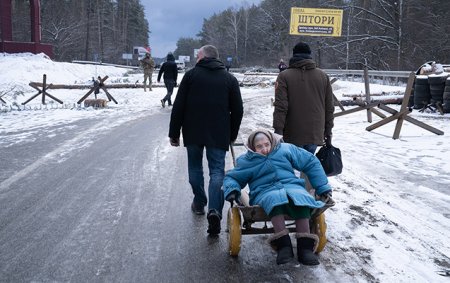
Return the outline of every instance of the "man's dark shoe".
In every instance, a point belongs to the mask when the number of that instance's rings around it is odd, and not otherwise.
[[[165,102],[163,98],[161,101],[162,108],[163,107],[164,109],[165,105]]]
[[[212,210],[212,211],[209,212],[207,218],[209,224],[207,232],[211,235],[217,235],[220,233],[221,227],[220,222],[221,220],[219,214]]]
[[[204,207],[202,206],[197,205],[193,202],[192,201],[191,208],[192,212],[196,214],[197,215],[203,215],[205,214]]]

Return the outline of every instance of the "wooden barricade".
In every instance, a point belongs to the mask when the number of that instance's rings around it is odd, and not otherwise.
[[[119,104],[109,92],[105,83],[109,76],[102,77],[98,76],[97,80],[92,80],[94,81],[93,85],[78,85],[56,84],[47,84],[46,75],[45,73],[43,76],[43,82],[31,82],[28,84],[39,92],[26,101],[21,104],[24,105],[30,101],[35,98],[40,94],[42,94],[42,104],[45,104],[45,97],[47,96],[62,104],[64,103],[55,97],[51,95],[46,91],[49,89],[91,89],[79,100],[78,100],[77,104],[81,104],[84,100],[89,100],[83,104],[86,106],[105,107],[108,101],[113,101],[117,104]],[[139,84],[136,80],[136,83],[132,83],[114,84],[108,86],[108,88],[143,88],[143,84]],[[101,89],[106,95],[108,100],[100,99],[96,98]],[[95,96],[95,99],[87,99],[93,92]],[[163,85],[152,85],[152,87],[166,87]],[[0,102],[7,104],[6,103],[0,96]]]
[[[366,100],[364,101],[358,100],[355,98],[353,99],[354,101],[358,106],[354,108],[347,110],[346,111],[340,102],[339,103],[342,111],[334,114],[334,117],[337,117],[353,113],[364,110],[368,111],[367,112],[367,116],[368,122],[372,123],[372,118],[371,113],[373,113],[383,118],[386,116],[375,109],[374,109],[378,104],[378,102],[370,102],[370,96],[369,79],[367,67],[365,67],[364,70],[365,92],[365,96]],[[335,101],[339,100],[334,96]]]
[[[104,91],[109,101],[114,101],[117,105],[118,103],[107,90],[104,82],[108,79],[108,76],[106,76],[102,78],[99,76],[98,75],[98,80],[94,80],[94,84],[91,88],[77,103],[77,104],[81,104],[86,98],[94,92],[95,94],[95,99],[97,99],[97,95],[101,89]]]
[[[380,121],[367,127],[366,130],[371,131],[397,119],[397,123],[393,135],[393,139],[399,139],[401,128],[404,120],[438,135],[443,135],[444,132],[417,120],[407,115],[412,111],[408,106],[408,104],[415,78],[415,72],[411,72],[409,76],[408,81],[403,99],[401,101],[401,109],[398,111],[389,107],[384,103],[376,102],[370,102],[370,94],[368,74],[367,68],[364,68],[364,74],[365,82],[366,100],[364,101],[354,98],[354,102],[359,106],[345,111],[341,106],[342,111],[338,113],[334,113],[334,117],[337,117],[353,113],[364,110],[367,110],[367,116],[368,122],[372,123],[372,118],[371,114],[373,113],[382,118]],[[387,116],[375,108],[376,107],[393,115]],[[336,97],[334,97],[335,101],[338,101]]]
[[[397,120],[397,123],[393,135],[393,139],[398,139],[400,135],[401,128],[404,120],[422,128],[438,135],[442,135],[445,133],[437,129],[417,120],[407,115],[412,111],[408,106],[408,102],[411,94],[411,90],[413,86],[415,78],[415,73],[411,71],[408,81],[405,93],[401,107],[399,111],[397,111],[383,104],[379,104],[378,107],[383,110],[393,115],[388,117],[387,117],[376,123],[366,128],[367,131],[371,131],[384,125],[390,122]]]
[[[47,85],[46,80],[46,74],[43,75],[42,91],[37,84],[32,82],[28,84],[30,85],[30,86],[38,91],[38,93],[26,101],[21,104],[24,105],[35,98],[41,94],[42,94],[42,104],[46,105],[45,101],[45,97],[47,96],[63,105],[63,102],[55,97],[51,95],[47,92],[47,89],[51,87],[51,83],[50,85]]]

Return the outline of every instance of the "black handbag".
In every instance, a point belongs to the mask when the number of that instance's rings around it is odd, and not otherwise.
[[[327,176],[335,176],[341,173],[343,168],[341,153],[340,149],[335,147],[331,145],[325,145],[320,148],[320,149],[316,154],[316,156],[319,160]]]

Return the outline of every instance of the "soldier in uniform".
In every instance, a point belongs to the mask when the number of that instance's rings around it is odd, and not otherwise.
[[[145,57],[141,60],[140,61],[142,66],[144,70],[144,83],[143,81],[144,87],[144,91],[146,91],[146,87],[147,79],[149,80],[149,91],[152,91],[152,75],[155,65],[155,63],[153,59],[151,58],[150,53],[146,53]]]

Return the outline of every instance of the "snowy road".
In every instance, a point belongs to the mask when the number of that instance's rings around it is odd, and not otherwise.
[[[208,238],[206,232],[207,218],[194,216],[190,211],[191,194],[187,179],[185,149],[169,147],[167,136],[170,108],[161,109],[159,101],[165,94],[165,88],[156,88],[150,93],[137,89],[115,89],[111,92],[118,101],[104,109],[69,109],[86,91],[66,90],[51,90],[51,94],[65,101],[65,105],[48,104],[45,108],[35,99],[23,112],[10,105],[0,107],[0,282],[328,282],[448,282],[449,277],[440,275],[450,271],[450,144],[450,116],[414,111],[409,115],[444,132],[444,136],[437,136],[407,122],[403,125],[399,140],[392,140],[395,122],[370,132],[364,130],[369,124],[363,111],[335,118],[333,143],[343,151],[344,169],[341,175],[329,179],[334,191],[335,206],[326,212],[328,243],[320,256],[321,266],[307,267],[293,263],[280,266],[275,265],[275,254],[266,243],[267,235],[244,235],[239,258],[231,258],[227,252],[226,216],[222,221],[223,231],[218,238]],[[0,67],[12,71],[0,73],[0,91],[10,90],[12,85],[25,93],[16,97],[19,104],[36,93],[28,88],[27,80],[40,81],[44,69],[52,83],[66,83],[83,82],[92,77],[108,75],[115,82],[134,82],[142,78],[141,74],[124,74],[122,70],[53,62],[39,56],[0,56]],[[240,133],[242,140],[255,128],[271,129],[272,120],[273,76],[266,78],[260,76],[249,79],[260,81],[256,87],[241,87],[245,111]],[[332,86],[339,99],[364,92],[364,84],[339,80]],[[371,92],[391,93],[405,88],[371,84]],[[235,74],[241,82],[245,77],[241,74]],[[227,156],[228,168],[231,168],[231,157]],[[13,96],[7,96],[8,103],[14,100]],[[380,120],[374,115],[374,123]]]
[[[1,192],[1,266],[0,277],[9,281],[91,281],[94,277],[106,281],[112,281],[116,278],[133,278],[137,276],[149,276],[152,256],[158,253],[159,241],[153,242],[161,236],[159,229],[154,229],[156,224],[162,221],[166,214],[165,206],[170,195],[166,190],[171,188],[169,176],[174,175],[174,170],[160,174],[161,167],[158,153],[166,146],[162,139],[153,139],[152,134],[163,133],[166,127],[161,122],[162,117],[169,115],[156,115],[124,125],[107,133],[100,133],[87,139],[82,135],[73,136],[69,133],[59,133],[70,138],[50,151],[40,155],[38,159],[18,172],[12,181],[8,179],[2,182]],[[45,140],[37,140],[32,143],[39,149],[40,144],[45,144]],[[76,145],[89,140],[91,145],[81,148]],[[99,128],[98,121],[88,125],[93,129]],[[63,150],[66,146],[73,147],[71,151]],[[164,181],[168,186],[160,186]],[[5,188],[4,183],[8,182],[9,186]]]
[[[274,264],[275,253],[266,244],[267,235],[244,235],[240,255],[235,259],[227,255],[227,233],[223,230],[219,238],[208,238],[206,232],[207,220],[190,213],[191,192],[187,182],[185,149],[168,146],[167,133],[170,109],[140,111],[135,118],[110,127],[111,116],[80,120],[18,133],[32,138],[15,143],[12,138],[2,149],[8,164],[1,162],[0,187],[0,279],[9,282],[27,281],[124,282],[297,282],[380,282],[394,280],[400,282],[427,282],[430,277],[437,283],[446,278],[435,274],[422,274],[421,264],[434,264],[444,269],[448,268],[448,246],[446,234],[450,231],[449,223],[448,192],[449,177],[443,173],[441,178],[428,179],[417,167],[426,166],[426,159],[410,163],[394,141],[385,135],[365,133],[364,112],[358,117],[352,116],[336,119],[335,142],[347,157],[343,174],[330,179],[335,191],[336,206],[327,213],[329,242],[321,255],[322,265],[312,268],[292,263],[282,266]],[[246,114],[240,133],[242,139],[254,128],[270,128],[272,89],[263,89],[244,96]],[[430,147],[437,149],[442,140],[431,135],[436,144]],[[414,179],[427,180],[428,188],[421,182],[413,183]],[[395,159],[385,159],[385,155],[398,155]],[[392,160],[403,160],[404,168]],[[227,156],[228,168],[231,168],[231,157]],[[413,136],[402,142],[415,142]],[[377,148],[376,144],[386,144],[384,149]],[[366,161],[366,154],[376,159]],[[417,199],[417,192],[427,193]],[[360,132],[355,142],[355,131]],[[227,224],[224,216],[222,228]],[[444,163],[440,170],[447,170]],[[445,147],[442,154],[447,155]]]
[[[187,182],[185,149],[169,147],[166,137],[169,113],[167,109],[156,114],[143,117],[123,124],[106,132],[96,131],[105,120],[81,120],[71,126],[84,131],[52,128],[57,133],[57,140],[38,136],[30,142],[8,147],[9,159],[14,165],[14,173],[3,173],[0,183],[0,277],[3,282],[46,282],[50,281],[99,282],[254,282],[297,281],[305,276],[313,281],[324,281],[330,276],[320,268],[316,268],[317,275],[311,274],[307,268],[294,264],[283,267],[281,273],[274,263],[274,255],[265,242],[267,235],[244,237],[240,258],[234,259],[227,255],[227,234],[223,231],[219,238],[208,238],[206,232],[206,218],[192,215],[190,211],[191,194]]]

